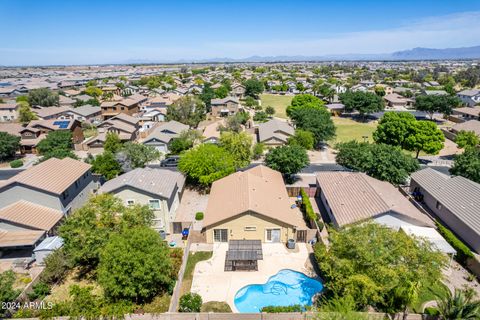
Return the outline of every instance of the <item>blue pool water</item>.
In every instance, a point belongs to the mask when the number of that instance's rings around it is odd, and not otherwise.
[[[323,290],[323,286],[321,282],[309,277],[302,273],[291,270],[284,269],[269,278],[265,284],[254,284],[248,285],[240,289],[236,294],[234,299],[234,303],[238,311],[242,313],[253,313],[260,312],[261,308],[265,306],[286,306],[298,304],[303,306],[312,304],[312,297]]]

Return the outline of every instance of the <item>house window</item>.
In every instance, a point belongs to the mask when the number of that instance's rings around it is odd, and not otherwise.
[[[130,206],[135,204],[135,200],[131,199],[127,199],[126,202],[127,205]]]
[[[266,229],[266,238],[265,236],[266,242],[280,242],[280,234],[281,230],[279,229]]]
[[[214,242],[228,242],[228,229],[215,229],[213,230],[214,234]]]
[[[149,201],[149,205],[151,209],[157,210],[160,209],[160,200],[156,199],[150,199]]]
[[[441,203],[437,201],[436,205],[436,209],[441,210],[443,208]]]
[[[63,199],[67,199],[69,195],[68,190],[65,190],[62,194]]]
[[[256,231],[256,226],[245,226],[244,229],[244,231]]]
[[[79,186],[79,182],[77,179],[75,182],[75,187],[77,190]]]

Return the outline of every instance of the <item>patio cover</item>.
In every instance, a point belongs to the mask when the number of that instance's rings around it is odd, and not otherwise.
[[[427,227],[409,226],[401,226],[401,230],[403,230],[407,235],[411,236],[415,236],[419,238],[423,238],[430,242],[433,247],[446,254],[450,254],[452,255],[456,254],[456,250],[433,228]]]

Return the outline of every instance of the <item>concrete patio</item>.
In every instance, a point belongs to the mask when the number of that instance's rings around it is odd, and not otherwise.
[[[304,273],[310,276],[315,276],[309,257],[308,244],[302,243],[297,244],[296,250],[288,250],[283,243],[263,243],[263,260],[258,260],[258,271],[243,271],[225,272],[224,269],[226,252],[228,249],[228,243],[216,243],[214,245],[212,258],[208,260],[199,262],[195,267],[191,291],[202,296],[203,302],[214,301],[224,301],[228,303],[234,312],[237,312],[234,303],[234,298],[239,289],[250,284],[262,284],[267,282],[268,278],[274,275],[283,269],[290,269]]]

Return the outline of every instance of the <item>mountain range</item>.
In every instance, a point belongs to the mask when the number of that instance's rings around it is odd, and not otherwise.
[[[389,53],[369,54],[339,54],[315,56],[304,56],[300,55],[290,56],[253,56],[237,59],[225,57],[223,58],[199,59],[184,59],[173,61],[156,61],[141,59],[133,59],[121,62],[124,64],[139,64],[162,63],[219,63],[224,62],[229,63],[258,62],[256,63],[271,62],[290,62],[313,61],[379,61],[426,60],[449,60],[472,59],[480,59],[480,46],[474,46],[472,47],[450,48],[441,49],[425,48],[419,47],[411,49]]]

